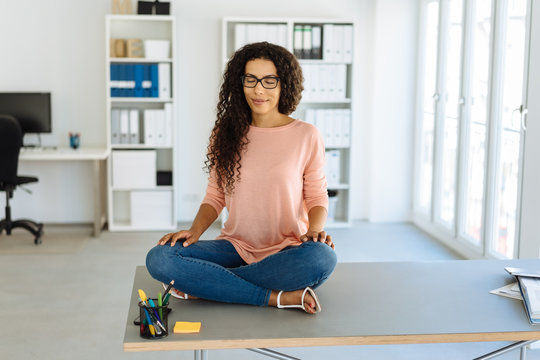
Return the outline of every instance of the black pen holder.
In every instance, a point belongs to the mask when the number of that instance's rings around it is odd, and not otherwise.
[[[158,302],[157,299],[152,299],[156,307],[151,307],[147,300],[146,305],[141,302],[138,303],[140,315],[140,321],[137,323],[140,327],[140,337],[147,339],[159,339],[168,336],[168,315],[171,310],[168,306],[157,306]]]

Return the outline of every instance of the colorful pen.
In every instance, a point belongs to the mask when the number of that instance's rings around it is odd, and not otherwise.
[[[145,304],[146,304],[147,297],[145,293],[142,289],[138,289],[139,296],[141,301]]]
[[[154,327],[157,329],[161,328],[163,331],[167,331],[165,327],[163,325],[157,318],[153,313],[149,312],[151,317],[156,325],[158,325]]]
[[[158,313],[155,308],[155,304],[151,298],[149,298],[148,301],[150,305],[153,310],[154,314],[155,314],[159,321],[161,321],[161,317],[159,317]]]
[[[150,315],[145,307],[144,310],[146,315],[148,326],[150,330],[151,335],[155,338],[156,332],[153,325]]]
[[[159,310],[158,310],[160,318],[161,319],[163,319],[163,315],[162,308],[163,304],[162,299],[162,295],[159,291],[158,294],[158,304]]]
[[[161,322],[158,314],[155,309],[155,305],[152,299],[146,297],[145,292],[140,288],[138,291],[140,298],[139,298],[144,306],[144,310],[147,316],[147,319],[149,322],[151,324],[155,323],[156,325],[149,325],[152,334],[152,330],[155,329],[155,332],[159,335],[161,335],[161,328],[163,331],[167,331]],[[149,307],[146,301],[151,305]],[[148,311],[149,308],[151,311]]]
[[[171,294],[172,293],[168,293],[166,294],[165,295],[165,296],[163,300],[163,304],[166,306],[167,306],[169,298],[170,298]]]
[[[173,286],[174,284],[174,280],[171,280],[171,281],[167,287],[164,293],[164,294],[168,294]]]

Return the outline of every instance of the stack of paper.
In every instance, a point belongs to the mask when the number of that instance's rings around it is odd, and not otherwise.
[[[520,276],[518,277],[520,286],[529,315],[532,320],[540,320],[540,278],[535,278]]]
[[[517,278],[521,294],[522,294],[524,306],[530,321],[533,324],[540,324],[540,272],[510,267],[506,267],[505,270]]]

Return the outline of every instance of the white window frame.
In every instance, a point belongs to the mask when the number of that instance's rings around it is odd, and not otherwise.
[[[499,151],[493,151],[494,144],[499,144],[501,121],[500,107],[493,99],[499,99],[501,94],[503,61],[500,47],[504,45],[504,15],[506,0],[494,0],[492,6],[490,85],[488,108],[489,119],[486,129],[486,150],[484,186],[483,222],[480,244],[476,245],[469,240],[464,230],[464,195],[462,191],[466,183],[464,167],[466,163],[466,152],[462,146],[469,140],[468,127],[463,125],[469,114],[469,76],[471,57],[468,46],[471,38],[472,12],[473,1],[463,1],[464,30],[462,41],[461,98],[466,99],[460,110],[460,119],[457,161],[456,200],[454,226],[450,228],[438,221],[436,211],[440,203],[439,193],[442,158],[441,154],[443,123],[440,119],[444,118],[441,101],[435,103],[435,123],[431,210],[428,217],[420,212],[418,203],[419,193],[421,141],[415,141],[415,159],[413,209],[413,222],[418,226],[467,258],[502,258],[503,256],[491,250],[491,242],[494,238],[493,229],[495,214],[497,179],[495,175]],[[526,161],[520,165],[518,183],[518,200],[516,218],[516,231],[514,251],[514,258],[529,257],[537,258],[540,254],[540,218],[531,214],[533,207],[538,215],[540,199],[539,181],[540,177],[540,167],[527,158],[534,159],[534,152],[540,154],[540,144],[525,141],[525,135],[522,128],[520,161]],[[422,0],[420,4],[419,45],[419,55],[418,70],[422,69],[421,55],[425,50],[425,10],[428,2],[439,1],[439,27],[437,79],[437,94],[444,88],[445,55],[448,23],[448,0]],[[531,61],[530,53],[531,19],[533,15],[540,21],[540,5],[533,8],[531,0],[527,0],[527,40],[525,48],[523,107],[527,109],[527,97],[540,93],[540,86],[528,80],[533,78],[528,65]],[[422,127],[423,111],[423,85],[422,72],[417,70],[416,137],[420,139]],[[523,174],[524,169],[537,174],[536,182],[524,181]],[[536,59],[540,60],[540,46],[536,46],[533,53]],[[527,211],[528,216],[521,217],[522,211]],[[540,129],[536,130],[537,123],[532,125],[540,136]],[[528,201],[528,194],[537,202]]]

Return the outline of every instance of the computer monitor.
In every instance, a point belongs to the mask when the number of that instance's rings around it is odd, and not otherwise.
[[[14,116],[20,123],[23,134],[32,133],[52,133],[51,116],[51,94],[47,92],[39,92],[34,93],[30,92],[21,93],[0,93],[0,114],[6,114]]]

